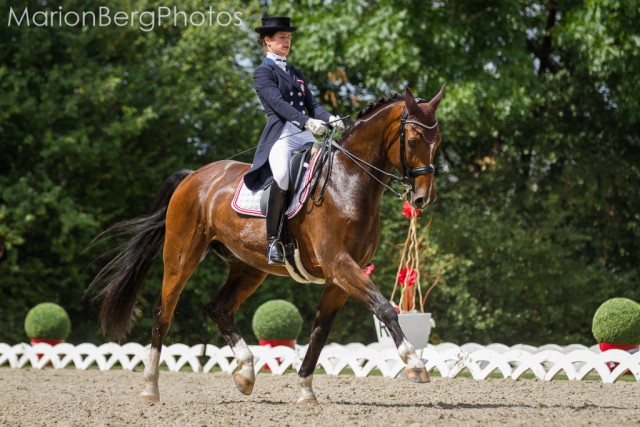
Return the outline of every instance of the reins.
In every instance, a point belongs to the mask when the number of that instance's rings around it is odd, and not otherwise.
[[[333,136],[337,130],[333,127],[331,127],[329,132],[324,135],[319,151],[317,162],[317,165],[309,182],[304,186],[307,187],[313,182],[313,187],[309,193],[309,196],[316,205],[321,203],[331,175],[333,164],[333,157],[332,144],[334,143]],[[321,175],[325,165],[328,165],[323,184],[320,192],[316,198],[310,195],[315,194],[319,184]]]
[[[381,169],[358,157],[337,143],[333,138],[336,131],[335,127],[329,125],[329,130],[323,137],[314,174],[305,186],[313,185],[312,190],[308,194],[315,204],[319,204],[322,200],[330,178],[333,164],[333,148],[341,152],[368,175],[390,192],[399,200],[404,200],[414,187],[412,178],[427,174],[435,174],[435,168],[433,164],[411,168],[407,164],[405,142],[405,128],[407,124],[417,125],[426,129],[431,130],[438,126],[438,120],[432,125],[428,125],[415,120],[409,120],[409,112],[405,106],[400,121],[399,137],[400,145],[400,167],[402,176]],[[402,183],[405,189],[402,194],[376,176],[371,170],[381,174],[393,181]],[[324,167],[328,167],[319,194],[315,197],[311,195],[316,193]],[[257,145],[225,159],[230,160],[256,149]],[[330,125],[344,119],[348,119],[349,115],[326,123]],[[273,144],[283,138],[282,137],[266,142],[262,144]],[[296,135],[307,131],[304,129],[287,136]],[[426,101],[417,98],[416,102],[421,103]]]
[[[323,137],[318,156],[317,165],[310,180],[305,187],[313,183],[313,187],[309,193],[309,196],[315,204],[319,204],[322,200],[332,171],[334,149],[341,152],[355,164],[386,189],[393,193],[400,201],[404,198],[410,189],[410,186],[404,194],[399,193],[389,185],[385,183],[366,168],[366,166],[388,177],[393,180],[402,182],[403,178],[391,173],[385,171],[359,158],[340,145],[333,139],[336,129],[333,128]],[[317,196],[310,196],[316,193],[325,165],[327,165],[327,171],[324,175],[324,181],[320,190]],[[303,204],[305,200],[299,200]]]
[[[398,192],[389,185],[385,183],[364,167],[366,166],[390,178],[391,180],[404,183],[404,179],[396,174],[387,172],[361,159],[350,152],[336,142],[332,140],[332,147],[343,153],[348,158],[354,162],[361,169],[386,189],[393,193],[399,200],[403,200],[412,187],[405,185],[406,192],[402,194]]]
[[[329,165],[321,191],[317,197],[312,199],[315,203],[319,203],[322,199],[331,173],[333,159],[332,152],[335,149],[341,152],[368,175],[390,192],[399,200],[404,200],[414,187],[412,178],[427,174],[435,174],[435,168],[433,164],[411,168],[407,165],[405,147],[405,125],[410,124],[417,125],[429,130],[435,129],[438,125],[438,120],[432,125],[428,125],[415,120],[408,120],[409,113],[405,106],[400,121],[399,137],[400,145],[400,165],[402,176],[389,172],[383,170],[358,157],[337,143],[333,138],[336,129],[334,128],[324,136],[319,157],[319,164],[310,182],[315,182],[311,193],[315,194],[321,174],[325,164]],[[404,185],[405,189],[404,193],[400,193],[376,176],[371,170],[379,173],[387,177],[393,181],[400,182]],[[417,103],[426,102],[418,98]]]

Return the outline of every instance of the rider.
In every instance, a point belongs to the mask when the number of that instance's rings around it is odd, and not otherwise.
[[[251,190],[255,191],[266,188],[272,181],[266,215],[267,247],[267,259],[269,264],[284,264],[283,248],[280,242],[281,224],[285,208],[286,196],[289,185],[289,159],[293,150],[315,141],[314,135],[323,135],[328,121],[339,130],[344,130],[344,125],[338,116],[333,116],[317,102],[311,93],[308,83],[298,69],[287,65],[287,58],[291,45],[291,34],[297,27],[291,27],[289,17],[262,17],[262,26],[254,29],[259,35],[258,41],[265,55],[262,63],[254,72],[254,87],[266,112],[268,120],[260,138],[252,166],[244,177],[245,184]]]

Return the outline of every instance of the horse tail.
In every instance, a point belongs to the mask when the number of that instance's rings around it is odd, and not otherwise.
[[[157,194],[149,215],[116,223],[95,238],[90,247],[97,241],[107,240],[115,237],[130,236],[130,240],[108,252],[105,256],[113,258],[104,266],[89,285],[88,291],[98,289],[97,294],[92,298],[92,302],[101,302],[99,318],[103,335],[109,339],[121,340],[129,332],[138,311],[135,307],[137,297],[154,259],[160,252],[164,244],[166,215],[169,202],[177,187],[192,171],[184,169],[177,172],[168,177]]]

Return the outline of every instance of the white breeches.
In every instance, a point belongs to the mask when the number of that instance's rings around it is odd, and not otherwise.
[[[316,140],[312,133],[308,130],[301,131],[298,127],[287,121],[279,138],[274,144],[269,155],[269,162],[274,179],[278,186],[283,190],[288,190],[289,182],[289,162],[292,151],[301,147],[310,142],[315,142]]]

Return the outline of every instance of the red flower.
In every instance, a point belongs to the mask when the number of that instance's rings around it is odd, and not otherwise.
[[[402,214],[405,216],[409,219],[411,219],[412,215],[418,216],[421,210],[413,208],[408,201],[404,201],[403,209]]]
[[[398,282],[400,286],[407,286],[409,287],[414,285],[416,281],[417,277],[417,272],[408,267],[406,267],[400,271],[398,275]]]
[[[375,265],[370,263],[368,263],[363,272],[364,272],[365,276],[370,277],[375,268]]]

